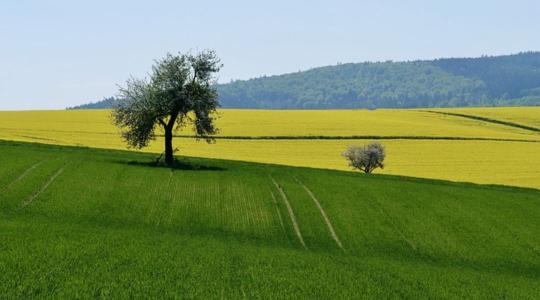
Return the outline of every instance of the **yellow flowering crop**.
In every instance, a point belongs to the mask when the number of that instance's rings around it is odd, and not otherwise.
[[[540,134],[525,130],[502,125],[415,110],[309,110],[221,110],[217,125],[221,129],[220,136],[243,136],[250,137],[273,136],[324,136],[439,137],[507,139],[529,140],[534,142],[459,140],[411,140],[398,138],[379,141],[387,147],[387,168],[375,172],[381,173],[482,183],[504,184],[540,188]],[[115,149],[126,149],[118,130],[111,122],[109,110],[80,110],[76,111],[46,111],[0,112],[0,139]],[[180,150],[179,154],[184,155],[324,168],[350,170],[340,154],[348,145],[369,143],[370,139],[350,140],[258,140],[218,139],[214,145],[188,138],[175,138],[174,143]],[[447,111],[501,119],[531,126],[540,124],[540,108],[468,108],[464,109],[443,109]],[[143,151],[159,153],[163,150],[162,141],[160,137]],[[185,130],[179,135],[190,135],[191,131]]]

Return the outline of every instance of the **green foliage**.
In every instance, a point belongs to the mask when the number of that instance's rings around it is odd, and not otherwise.
[[[540,264],[538,258],[540,227],[540,191],[497,186],[488,186],[380,175],[370,176],[354,173],[191,158],[175,169],[150,167],[151,155],[126,152],[0,142],[0,294],[5,298],[249,298],[347,299],[354,298],[478,298],[535,299],[539,293]],[[269,175],[281,186],[293,209],[308,249],[301,246],[294,232],[287,209]],[[319,211],[300,182],[311,190],[332,223],[345,249],[337,247]],[[61,168],[62,173],[44,189],[42,188]],[[42,191],[27,205],[22,204],[37,191]]]
[[[197,55],[185,54],[173,55],[169,54],[163,59],[156,62],[149,81],[133,78],[127,81],[126,86],[120,90],[121,96],[114,108],[113,115],[115,124],[124,129],[123,136],[131,146],[139,148],[147,146],[150,140],[155,139],[155,127],[160,124],[167,129],[172,129],[175,125],[178,129],[190,123],[194,125],[195,132],[198,136],[205,137],[217,133],[213,123],[213,115],[218,105],[216,91],[211,87],[212,77],[220,68],[219,60],[211,50]],[[188,114],[193,111],[193,117]]]
[[[128,145],[138,148],[146,147],[155,137],[156,126],[162,126],[165,133],[165,152],[167,165],[173,162],[172,135],[174,130],[192,124],[197,137],[202,137],[208,141],[212,140],[210,136],[216,133],[217,129],[214,125],[214,115],[218,106],[217,93],[212,86],[213,76],[221,67],[219,60],[213,51],[204,51],[196,55],[186,54],[173,55],[169,54],[153,66],[150,80],[138,79],[133,78],[127,81],[126,87],[120,89],[121,97],[116,103],[112,114],[116,125],[123,130],[122,134]]]

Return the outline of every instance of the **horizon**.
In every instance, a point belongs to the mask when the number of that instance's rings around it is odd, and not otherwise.
[[[154,61],[168,52],[174,53],[200,49],[215,49],[225,66],[219,74],[219,83],[285,74],[338,64],[370,62],[431,60],[435,59],[509,55],[524,52],[536,52],[540,50],[540,41],[536,37],[540,21],[536,16],[540,13],[540,2],[525,0],[508,3],[501,1],[480,1],[472,3],[462,0],[451,3],[435,3],[417,0],[406,3],[395,1],[380,2],[343,0],[332,3],[306,1],[261,3],[238,1],[223,3],[196,3],[182,4],[171,1],[160,1],[151,5],[142,1],[75,3],[59,0],[0,3],[0,31],[7,46],[0,49],[0,110],[21,110],[62,109],[117,95],[117,85],[122,85],[129,76],[145,77]]]

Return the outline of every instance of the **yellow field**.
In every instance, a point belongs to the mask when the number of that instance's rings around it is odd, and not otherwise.
[[[441,115],[415,110],[261,110],[221,110],[218,122],[221,136],[312,136],[317,135],[334,136],[426,136],[477,137],[507,139],[533,139],[540,140],[540,135],[516,128],[457,117]],[[0,129],[5,135],[14,134],[21,134],[21,130],[29,134],[41,137],[52,138],[59,132],[84,133],[118,133],[118,129],[111,124],[109,110],[77,110],[75,111],[36,111],[14,112],[0,112]],[[179,134],[192,134],[188,130]]]
[[[514,139],[540,141],[540,134],[516,128],[461,118],[411,110],[288,111],[241,110],[222,110],[219,125],[222,136],[307,136],[311,135],[338,136],[415,136]],[[540,142],[432,140],[414,140],[392,139],[380,141],[387,146],[387,168],[377,172],[381,173],[482,183],[502,184],[540,188]],[[109,111],[98,110],[94,111],[46,111],[24,112],[0,112],[0,139],[117,149],[126,149],[125,145],[120,138],[118,131],[109,121]],[[211,145],[188,138],[176,138],[175,144],[183,155],[327,168],[349,170],[340,154],[349,144],[366,144],[369,140],[219,140]],[[512,122],[532,125],[540,121],[540,114],[535,114],[538,108],[508,108],[508,116],[512,116]],[[451,110],[451,111],[491,117],[495,118],[495,114],[503,114],[505,109],[483,109]],[[158,140],[143,151],[162,152],[162,141]],[[522,121],[518,115],[523,112],[524,117]]]

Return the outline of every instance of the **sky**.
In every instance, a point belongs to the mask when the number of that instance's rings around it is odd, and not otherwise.
[[[483,55],[497,55],[540,50],[540,0],[515,0],[511,1],[485,0],[392,0],[364,1],[360,0],[306,1],[283,0],[261,1],[135,1],[1,0],[0,5],[0,110],[59,109],[116,95],[119,87],[131,76],[142,77],[147,76],[153,61],[168,53],[214,49],[225,65],[218,77],[219,82],[293,72],[319,66],[350,62],[428,59],[446,57],[471,57]]]

